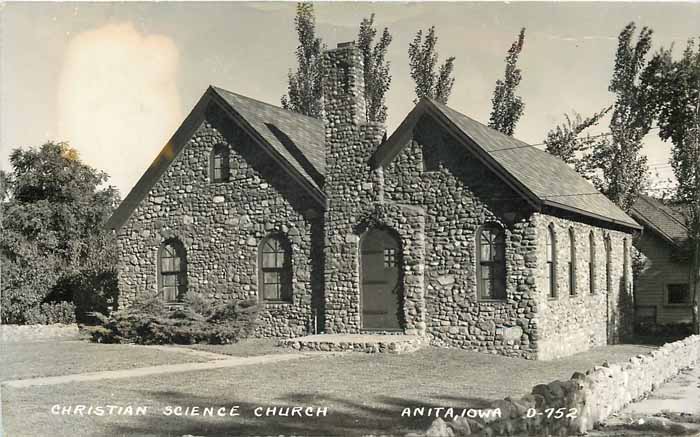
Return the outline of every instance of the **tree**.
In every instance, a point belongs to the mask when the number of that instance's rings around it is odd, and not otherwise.
[[[419,30],[411,43],[408,50],[410,74],[415,83],[415,90],[416,96],[415,103],[424,98],[432,98],[443,104],[447,103],[454,84],[453,70],[455,57],[448,57],[436,72],[438,61],[438,55],[436,48],[438,39],[435,33],[435,26],[430,27],[423,41],[423,31]]]
[[[378,42],[372,46],[377,33],[374,23],[375,14],[371,14],[370,18],[363,18],[358,35],[358,46],[363,56],[364,64],[365,102],[366,106],[367,120],[381,123],[385,123],[387,116],[387,107],[385,103],[385,95],[391,84],[390,63],[386,58],[386,54],[393,37],[385,27]]]
[[[692,284],[693,306],[693,321],[695,332],[700,334],[700,317],[698,317],[698,306],[700,274],[700,47],[696,47],[695,41],[690,39],[680,59],[674,60],[672,54],[673,47],[666,49],[662,48],[650,61],[644,76],[644,85],[652,91],[654,104],[658,117],[659,133],[660,139],[672,141],[672,157],[671,164],[677,183],[673,199],[681,205],[686,205],[686,211],[691,258],[690,262],[689,283]]]
[[[602,118],[611,110],[611,106],[584,119],[580,114],[574,112],[573,118],[565,113],[565,121],[549,131],[544,141],[548,153],[558,157],[568,164],[573,166],[575,170],[588,179],[592,179],[594,176],[591,172],[587,161],[590,156],[591,151],[600,137],[588,135],[584,136],[581,135],[585,130],[598,124]]]
[[[636,28],[635,23],[630,23],[619,34],[613,74],[608,90],[616,95],[610,125],[610,136],[608,141],[602,141],[595,145],[590,156],[590,166],[597,170],[599,176],[597,187],[611,200],[624,210],[628,211],[648,182],[649,171],[646,157],[641,152],[643,139],[649,131],[654,118],[654,112],[651,98],[652,94],[642,85],[646,62],[646,56],[651,46],[652,29],[645,27],[641,30],[635,44],[632,43]]]
[[[313,3],[298,3],[295,20],[295,26],[298,36],[299,44],[296,50],[296,55],[298,66],[296,71],[288,73],[288,93],[281,98],[282,108],[320,119],[322,112],[322,62],[321,55],[325,47],[320,39],[315,36],[315,20]]]
[[[49,142],[39,148],[15,149],[10,156],[11,172],[6,175],[8,193],[2,205],[0,244],[0,258],[2,262],[2,321],[13,323],[25,323],[27,312],[45,302],[73,301],[74,280],[89,271],[113,271],[117,260],[108,258],[115,255],[113,242],[103,227],[118,202],[118,192],[112,187],[101,187],[108,179],[106,173],[98,171],[81,162],[76,151],[64,143]]]
[[[522,115],[524,110],[524,104],[520,96],[514,94],[522,78],[521,70],[516,65],[524,44],[525,34],[525,28],[522,28],[517,39],[508,51],[506,58],[506,63],[504,79],[498,79],[496,85],[492,99],[492,111],[490,117],[489,126],[507,135],[513,136],[516,124]]]

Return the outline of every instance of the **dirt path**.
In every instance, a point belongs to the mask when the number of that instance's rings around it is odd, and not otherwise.
[[[201,363],[189,363],[155,366],[131,369],[82,373],[58,376],[5,381],[1,385],[13,388],[17,388],[44,385],[53,385],[74,382],[94,381],[108,379],[119,379],[173,373],[207,370],[243,366],[255,364],[263,364],[302,359],[317,356],[330,356],[339,355],[336,353],[292,353],[247,357],[235,357],[227,356],[223,359],[219,357],[211,361]],[[218,356],[218,354],[209,354]]]

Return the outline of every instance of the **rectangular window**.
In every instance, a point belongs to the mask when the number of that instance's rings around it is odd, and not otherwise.
[[[688,284],[667,284],[666,289],[666,305],[691,305],[691,300],[690,289]]]
[[[387,268],[394,268],[397,266],[396,259],[396,249],[394,248],[385,248],[384,251],[384,267]]]

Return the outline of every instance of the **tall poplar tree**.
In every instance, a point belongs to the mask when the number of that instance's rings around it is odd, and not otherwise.
[[[635,41],[636,24],[630,23],[619,34],[613,74],[608,90],[616,95],[610,123],[610,133],[608,141],[600,141],[592,150],[589,165],[596,170],[599,176],[597,187],[612,201],[628,212],[648,183],[649,170],[646,156],[642,153],[643,139],[648,133],[654,120],[653,95],[642,83],[646,64],[646,56],[651,46],[653,30],[643,27]]]
[[[411,43],[408,50],[410,74],[415,83],[415,90],[416,96],[414,103],[425,97],[433,98],[441,103],[446,104],[451,93],[455,80],[453,76],[454,63],[455,57],[448,57],[436,71],[438,63],[438,55],[436,48],[438,40],[434,25],[427,30],[423,41],[423,31],[419,30]]]
[[[489,126],[507,135],[513,136],[516,125],[523,113],[524,109],[524,104],[521,97],[515,94],[516,89],[520,83],[522,76],[521,71],[516,65],[524,44],[525,34],[525,28],[522,28],[517,39],[512,45],[507,54],[504,80],[498,79],[496,85],[492,99],[492,111],[490,117]]]
[[[321,58],[322,52],[325,48],[320,38],[315,37],[315,19],[313,3],[297,3],[297,11],[295,19],[295,26],[298,36],[299,44],[296,50],[296,55],[298,66],[296,71],[288,73],[288,93],[281,98],[281,103],[283,108],[316,118],[320,118],[322,113],[322,65]]]
[[[373,45],[377,30],[374,25],[374,13],[368,18],[364,18],[361,23],[358,35],[358,46],[362,54],[364,62],[364,73],[366,112],[368,121],[385,123],[387,116],[387,107],[385,103],[385,95],[391,85],[390,63],[386,58],[386,54],[393,37],[385,27],[379,40]]]

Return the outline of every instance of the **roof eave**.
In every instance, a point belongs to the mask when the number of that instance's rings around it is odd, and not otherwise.
[[[605,216],[597,214],[591,212],[553,201],[544,199],[542,205],[563,210],[564,210],[588,217],[605,222],[635,230],[640,231],[644,228],[640,225],[622,221]]]

